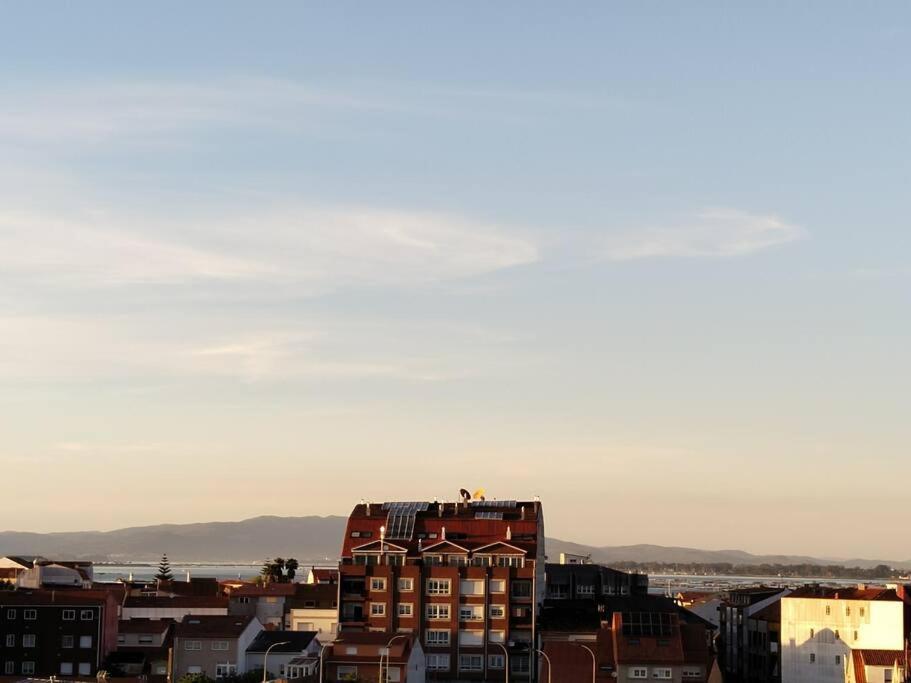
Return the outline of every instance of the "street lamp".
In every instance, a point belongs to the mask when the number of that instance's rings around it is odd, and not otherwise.
[[[396,639],[410,637],[410,634],[400,634],[392,637],[387,643],[385,647],[381,650],[379,664],[378,683],[382,683],[383,679],[382,675],[383,669],[383,659],[384,655],[388,657],[388,652],[391,645]],[[389,675],[388,671],[389,667],[388,660],[387,661],[387,670],[386,681],[388,681]]]
[[[319,658],[319,668],[320,672],[319,681],[320,683],[324,683],[324,657],[326,650],[332,646],[329,644],[325,644],[321,646]]]
[[[551,682],[552,674],[552,665],[551,661],[548,656],[544,651],[540,649],[536,649],[536,653],[537,652],[542,656],[543,656],[547,663],[548,667],[548,683],[553,683]]]
[[[505,683],[509,683],[510,670],[509,667],[509,654],[508,650],[504,644],[496,642],[492,642],[489,644],[495,645],[499,647],[503,650],[505,657]]]
[[[587,646],[577,642],[573,643],[578,646],[583,648],[588,651],[592,658],[592,683],[596,683],[597,658],[593,650]]]
[[[276,647],[282,645],[289,645],[291,641],[275,642],[267,648],[264,655],[263,670],[263,683],[267,683],[267,666],[268,656],[271,650]]]

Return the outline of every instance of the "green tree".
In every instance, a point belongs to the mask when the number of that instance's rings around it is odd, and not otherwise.
[[[296,575],[297,570],[299,569],[299,564],[297,560],[293,558],[289,558],[289,559],[285,561],[285,567],[287,582],[293,582]]]
[[[173,577],[168,557],[166,553],[162,555],[162,556],[155,579],[159,581],[172,581]]]
[[[187,674],[182,677],[178,679],[178,683],[215,683],[212,679],[201,673],[194,673],[190,674]]]

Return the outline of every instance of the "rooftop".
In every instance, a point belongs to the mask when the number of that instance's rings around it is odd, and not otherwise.
[[[251,616],[210,615],[187,615],[177,626],[177,636],[184,638],[214,638],[218,637],[229,638],[235,638],[241,635],[255,618]]]
[[[246,653],[263,653],[270,647],[274,646],[271,651],[277,653],[301,653],[305,651],[317,634],[315,631],[264,631],[260,632],[253,642],[247,649]],[[287,643],[283,645],[275,645],[278,643]]]
[[[868,587],[864,586],[846,587],[804,586],[793,591],[782,599],[815,599],[838,600],[871,601],[902,601],[894,589],[879,587]]]

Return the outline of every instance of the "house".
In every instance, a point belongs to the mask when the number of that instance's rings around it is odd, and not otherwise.
[[[299,631],[270,631],[262,630],[246,650],[246,671],[263,670],[267,649],[269,658],[265,663],[268,667],[267,672],[270,678],[293,679],[308,677],[318,673],[321,645],[315,632]]]
[[[145,619],[168,619],[178,622],[188,615],[205,616],[223,616],[228,615],[229,598],[222,596],[181,596],[169,597],[147,596],[127,596],[124,601],[121,613],[122,619],[127,620],[138,618]]]
[[[321,643],[331,642],[336,636],[338,629],[338,584],[297,584],[295,595],[286,599],[285,604],[286,611],[285,628],[294,631],[315,631]]]
[[[325,675],[324,680],[328,682],[356,680],[366,683],[380,683],[380,660],[383,656],[382,683],[425,683],[427,674],[425,654],[419,640],[414,634],[389,632],[342,632],[336,641],[327,647],[324,656]]]
[[[311,567],[307,574],[306,583],[311,584],[337,584],[339,575],[337,567]]]
[[[355,630],[416,633],[427,656],[428,679],[436,681],[468,679],[505,680],[508,658],[511,681],[536,680],[535,662],[528,652],[537,639],[538,614],[545,594],[543,511],[540,502],[465,500],[458,502],[410,502],[364,503],[356,506],[349,517],[342,548],[340,567],[340,638]]]
[[[592,679],[593,672],[596,681],[622,681],[661,680],[682,683],[707,683],[720,677],[716,672],[711,643],[713,630],[710,624],[681,608],[668,599],[658,596],[620,596],[599,605],[589,600],[567,600],[547,601],[543,609],[541,626],[542,648],[545,655],[541,671],[541,681],[545,674],[555,683],[575,683]],[[548,665],[553,667],[552,671],[545,670]]]
[[[299,584],[287,583],[270,583],[263,585],[248,583],[232,590],[229,595],[229,614],[255,616],[265,628],[280,629],[284,628],[285,620],[285,603],[287,599],[295,596]]]
[[[208,615],[187,615],[176,626],[173,645],[174,659],[173,676],[175,680],[185,675],[198,673],[214,679],[246,672],[246,651],[262,629],[262,625],[254,616]]]
[[[854,587],[825,587],[814,585],[798,589],[780,599],[781,683],[860,683],[904,680],[906,631],[905,626],[906,605],[895,589],[860,586]]]
[[[578,563],[570,562],[563,564],[547,563],[545,567],[546,585],[546,598],[553,600],[567,600],[582,599],[599,600],[604,597],[622,595],[644,595],[648,593],[649,583],[648,574],[627,573],[604,566],[590,563]]]
[[[80,590],[76,591],[18,590],[0,592],[0,675],[41,676],[95,676],[109,654],[116,649],[118,630],[118,602],[114,592]]]
[[[17,578],[17,585],[21,588],[30,589],[66,587],[83,588],[92,588],[93,582],[93,565],[89,562],[57,562],[40,559],[34,562],[32,566],[20,572]]]
[[[132,619],[119,621],[117,651],[110,655],[107,662],[108,668],[126,676],[159,676],[166,675],[168,670],[169,650],[172,644],[175,622],[169,619]]]

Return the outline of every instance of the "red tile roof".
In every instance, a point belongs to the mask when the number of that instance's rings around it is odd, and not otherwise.
[[[387,647],[391,639],[396,638],[389,646],[389,660],[396,662],[405,662],[409,659],[415,640],[414,635],[394,632],[361,632],[343,631],[330,646],[331,650],[328,656],[329,661],[339,663],[354,662],[378,663],[377,654],[379,649]],[[346,651],[348,647],[358,647],[358,653],[349,655]]]
[[[871,601],[902,601],[895,590],[881,587],[838,587],[804,586],[793,591],[782,599],[792,599],[796,598],[809,599]]]
[[[130,596],[125,599],[124,607],[131,608],[155,608],[159,609],[176,608],[228,608],[228,598],[221,596],[184,596],[166,597],[144,596]]]
[[[237,588],[230,589],[230,597],[289,597],[295,595],[298,584],[288,583],[271,583],[264,585],[249,583]]]
[[[894,666],[896,662],[902,667],[904,666],[904,651],[898,650],[883,650],[862,649],[858,650],[854,650],[854,653],[859,653],[865,665],[869,666],[890,667]]]

